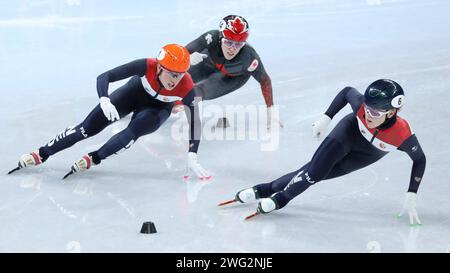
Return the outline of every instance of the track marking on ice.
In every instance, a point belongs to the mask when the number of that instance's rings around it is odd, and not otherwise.
[[[38,192],[28,201],[27,201],[17,213],[20,214],[26,209],[28,205],[32,203],[42,192]]]
[[[61,204],[57,203],[55,199],[50,195],[48,197],[51,202],[59,209],[62,214],[70,218],[76,219],[78,218],[74,213],[69,210],[65,209]]]
[[[112,199],[117,203],[119,204],[119,206],[123,208],[131,217],[136,218],[136,216],[133,208],[124,200],[110,192],[107,192],[107,196]]]
[[[276,84],[283,84],[297,81],[305,79],[305,77],[296,77],[294,78],[289,78],[291,79],[277,81]]]

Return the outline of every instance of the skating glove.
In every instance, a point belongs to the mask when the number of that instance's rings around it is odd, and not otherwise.
[[[193,65],[197,65],[199,63],[203,61],[203,59],[207,58],[209,56],[206,54],[202,54],[197,52],[193,52],[190,56],[190,64]]]
[[[176,101],[171,111],[172,114],[176,114],[182,111],[184,111],[184,107],[185,107],[183,103],[180,101]]]
[[[397,217],[401,217],[405,212],[408,212],[410,222],[410,226],[420,226],[421,222],[418,216],[417,209],[416,211],[417,194],[413,192],[407,192],[405,198],[403,208],[401,212],[397,215]],[[418,222],[415,225],[414,222]]]
[[[273,124],[274,126],[275,124],[281,128],[285,128],[284,127],[283,123],[279,120],[279,111],[275,111],[275,107],[274,109],[273,106],[269,106],[271,107],[267,107],[267,130],[271,130]]]
[[[113,121],[121,119],[117,110],[113,104],[111,103],[109,98],[107,97],[101,97],[100,100],[100,106],[104,114],[109,121]]]
[[[312,126],[313,137],[319,140],[324,137],[327,131],[327,128],[329,124],[331,121],[330,116],[329,118],[326,114],[322,115],[320,119],[313,123]]]
[[[205,169],[200,165],[197,154],[193,152],[189,152],[188,154],[187,171],[184,177],[185,179],[189,179],[189,177],[192,170],[197,176],[200,180],[207,180],[211,179],[211,177]]]

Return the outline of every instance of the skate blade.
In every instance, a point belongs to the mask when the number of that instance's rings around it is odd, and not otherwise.
[[[257,212],[254,213],[244,218],[246,219],[243,220],[247,220],[251,219],[256,216],[260,214],[261,213],[257,211]]]
[[[218,206],[222,206],[230,204],[236,202],[236,200],[234,199],[232,200],[226,201],[218,204]]]
[[[16,171],[21,169],[21,167],[19,166],[14,169],[8,172],[8,175],[14,173]]]
[[[72,170],[66,174],[62,179],[64,180],[71,175],[74,174],[74,171]]]

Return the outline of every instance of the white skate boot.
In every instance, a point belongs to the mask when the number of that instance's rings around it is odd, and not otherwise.
[[[30,153],[22,155],[18,163],[18,167],[17,167],[9,172],[7,173],[10,174],[20,169],[31,166],[36,166],[42,164],[43,161],[39,154],[39,151],[34,151]]]
[[[71,168],[71,171],[64,176],[63,179],[65,179],[69,176],[75,173],[79,172],[83,172],[91,168],[91,166],[96,165],[93,160],[92,156],[90,154],[86,154],[88,155],[85,155],[79,160],[74,163]]]
[[[19,162],[19,166],[21,166],[21,168],[32,166],[36,166],[41,164],[42,163],[42,159],[39,154],[39,151],[35,151],[33,152],[28,154],[22,155]]]
[[[266,214],[271,212],[277,209],[277,206],[274,199],[270,197],[271,198],[267,198],[261,199],[258,205],[257,211],[261,213]]]
[[[256,193],[253,187],[252,188],[248,188],[240,191],[236,194],[235,199],[240,202],[243,203],[247,203],[252,202],[257,200]]]
[[[218,205],[221,206],[222,206],[236,202],[244,203],[248,203],[254,201],[255,201],[260,197],[257,195],[257,191],[252,187],[252,188],[243,189],[243,190],[237,192],[234,199],[223,202]]]
[[[248,220],[260,214],[266,214],[278,209],[279,209],[279,206],[278,206],[274,197],[273,195],[272,197],[266,198],[261,199],[258,205],[256,212],[245,217],[245,220]]]

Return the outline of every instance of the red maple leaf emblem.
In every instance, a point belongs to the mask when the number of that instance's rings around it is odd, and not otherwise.
[[[238,34],[244,32],[246,28],[246,23],[242,21],[239,17],[234,18],[236,19],[230,21],[230,23],[232,31]]]

